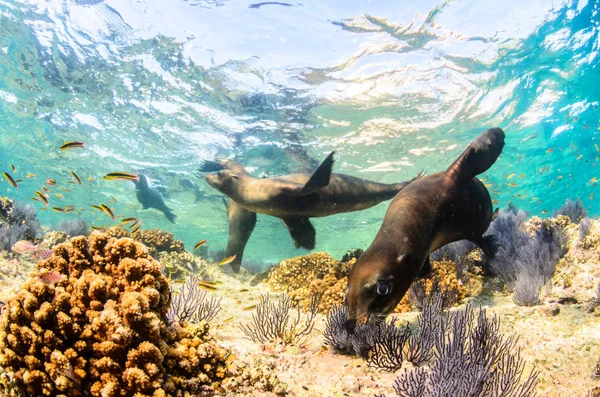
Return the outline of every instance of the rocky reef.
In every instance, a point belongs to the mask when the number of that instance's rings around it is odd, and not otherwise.
[[[159,263],[153,259],[142,244],[127,238],[116,239],[95,231],[89,238],[78,237],[57,246],[51,257],[38,263],[38,269],[14,296],[7,301],[0,320],[0,364],[23,391],[37,396],[65,394],[71,396],[83,395],[102,396],[159,396],[209,393],[227,374],[227,351],[219,346],[209,334],[208,323],[202,322],[196,326],[176,322],[168,325],[165,318],[170,302],[169,282],[161,273]]]

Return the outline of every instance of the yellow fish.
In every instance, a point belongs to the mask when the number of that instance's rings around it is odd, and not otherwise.
[[[508,186],[513,187],[517,187],[517,184],[513,182],[512,182],[508,184]]]
[[[521,174],[517,177],[520,179],[524,178],[527,176],[525,174]]]
[[[558,175],[557,178],[559,180],[563,179],[563,176],[562,175]]]
[[[60,199],[64,199],[64,196],[62,194],[58,193],[54,195],[56,196],[55,197],[59,198]]]
[[[552,153],[554,150],[554,148],[548,148],[550,149],[546,150],[547,155],[548,153]]]
[[[29,172],[26,176],[26,178],[31,178],[36,177],[36,174],[30,173]]]
[[[579,155],[576,159],[577,160],[579,160],[583,158],[583,155]]]
[[[257,306],[257,304],[253,304],[255,305],[248,306],[243,308],[244,311],[249,311],[255,309]]]
[[[494,204],[499,204],[499,201],[496,199],[495,199],[491,202]]]
[[[600,146],[599,148],[598,144],[594,144],[595,148],[596,148],[597,152],[600,152]],[[599,128],[600,130],[600,127]]]
[[[174,279],[176,280],[171,280],[171,284],[172,283],[177,285],[182,284],[186,281],[183,279]]]
[[[488,188],[494,185],[492,184],[484,184],[485,187]]]
[[[506,179],[509,180],[515,176],[516,176],[516,173],[510,173],[512,174],[508,175]]]
[[[591,200],[595,199],[594,198],[594,193],[591,193],[590,196],[587,197]]]
[[[594,184],[598,183],[598,181],[597,177],[594,177],[590,179],[589,182],[590,184]]]
[[[235,260],[237,255],[235,254],[231,256],[224,259],[219,262],[219,265],[222,266],[226,265],[234,261]]]
[[[542,209],[541,213],[544,214],[548,214],[548,211],[544,209]]]
[[[199,241],[195,244],[193,249],[194,251],[196,250],[205,244],[208,241],[205,239],[200,241]]]

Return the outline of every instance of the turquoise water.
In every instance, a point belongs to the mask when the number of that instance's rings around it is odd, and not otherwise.
[[[337,151],[334,171],[382,182],[404,181],[422,170],[432,173],[446,168],[476,135],[491,127],[500,126],[507,132],[506,148],[499,160],[483,178],[499,207],[512,203],[534,215],[550,214],[568,198],[581,198],[592,215],[599,214],[595,196],[600,128],[598,102],[600,98],[599,41],[600,2],[586,1],[315,1],[268,3],[219,0],[127,1],[0,1],[0,168],[12,174],[9,163],[17,167],[16,179],[33,172],[14,190],[3,178],[0,187],[4,196],[28,201],[49,176],[71,191],[52,190],[51,206],[73,205],[84,209],[79,215],[40,211],[37,216],[48,225],[82,216],[96,227],[115,223],[89,206],[106,203],[118,214],[142,219],[144,228],[160,228],[175,234],[190,249],[199,239],[208,239],[211,250],[226,246],[228,226],[221,195],[195,174],[201,160],[229,157],[245,165],[255,176],[274,176],[313,168],[332,150]],[[367,210],[312,220],[317,232],[317,249],[339,256],[349,249],[368,247],[380,225],[387,202]],[[268,263],[299,254],[279,220],[261,215],[243,258]],[[143,172],[163,191],[165,200],[179,218],[177,224],[170,224],[158,210],[142,210],[130,182],[101,180],[103,174],[116,171]],[[85,141],[86,149],[60,152],[57,147],[69,140]],[[71,169],[81,177],[83,185],[68,185]]]

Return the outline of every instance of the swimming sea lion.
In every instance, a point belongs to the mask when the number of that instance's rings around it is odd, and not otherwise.
[[[163,212],[166,217],[170,222],[175,223],[176,216],[171,209],[166,206],[160,193],[156,190],[149,187],[147,179],[145,175],[139,175],[139,182],[134,181],[136,188],[136,199],[143,205],[143,209],[154,208]]]
[[[332,174],[333,156],[332,151],[313,174],[295,174],[272,178],[254,178],[238,163],[232,160],[206,161],[200,169],[201,172],[214,172],[205,176],[209,185],[224,194],[248,212],[264,214],[280,218],[290,233],[296,248],[314,249],[315,244],[315,230],[310,222],[309,218],[326,216],[346,212],[356,211],[369,208],[393,197],[413,180],[420,178],[424,174],[420,173],[408,182],[392,184],[383,184],[341,174]]]
[[[462,154],[446,171],[427,176],[412,183],[400,191],[391,202],[379,231],[371,245],[359,258],[349,273],[346,301],[348,308],[348,327],[352,330],[356,322],[364,323],[374,314],[384,317],[395,308],[419,274],[429,267],[429,254],[448,243],[466,239],[480,247],[487,256],[492,257],[497,249],[495,236],[482,236],[490,225],[493,215],[491,198],[486,188],[475,176],[486,171],[491,167],[502,152],[505,134],[500,128],[492,128],[475,139]]]

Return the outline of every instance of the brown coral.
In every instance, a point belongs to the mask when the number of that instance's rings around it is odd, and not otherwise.
[[[39,396],[63,394],[74,396],[82,395],[103,396],[159,396],[191,394],[196,395],[207,390],[213,382],[222,380],[226,375],[226,351],[218,346],[208,335],[208,326],[203,323],[196,327],[178,324],[168,327],[164,320],[170,302],[169,281],[160,273],[160,264],[150,257],[144,245],[127,238],[118,240],[94,231],[89,239],[78,237],[56,247],[51,257],[38,263],[38,273],[28,280],[14,297],[10,298],[0,320],[0,364],[26,392]],[[53,272],[64,275],[59,281],[49,282],[38,275]]]
[[[163,273],[167,275],[169,278],[174,279],[185,278],[186,275],[193,274],[205,279],[210,278],[206,270],[208,263],[203,259],[193,255],[186,251],[182,252],[160,252],[159,257],[160,263],[164,266]]]
[[[157,257],[159,252],[170,252],[183,253],[185,250],[183,242],[174,238],[174,235],[159,229],[153,229],[151,230],[141,230],[132,234],[132,237],[137,240],[142,242],[148,249],[151,256]]]

